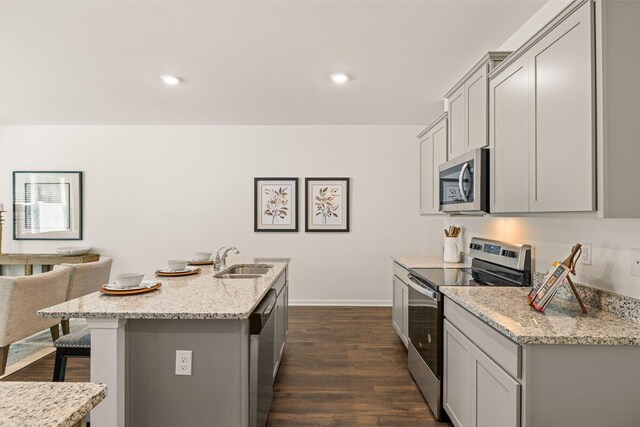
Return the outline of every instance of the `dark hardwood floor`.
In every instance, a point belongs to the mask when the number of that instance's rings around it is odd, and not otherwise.
[[[275,386],[274,399],[267,426],[449,426],[435,420],[406,367],[406,354],[391,325],[391,309],[374,307],[290,307],[288,343],[278,379]],[[54,357],[51,355],[3,379],[11,381],[51,381]],[[69,359],[67,370],[67,381],[87,381],[89,377],[88,358]]]

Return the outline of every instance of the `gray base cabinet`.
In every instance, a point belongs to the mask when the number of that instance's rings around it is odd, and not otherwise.
[[[444,305],[443,350],[443,407],[456,427],[516,427],[561,426],[599,427],[608,425],[625,426],[640,426],[640,410],[637,405],[640,392],[640,359],[638,346],[624,346],[556,344],[550,345],[538,344],[520,345],[510,340],[445,296]]]
[[[273,382],[275,383],[280,367],[285,348],[286,340],[288,333],[288,283],[286,269],[271,288],[276,291],[277,295],[276,304],[273,312],[275,316],[274,339],[274,353],[273,376]]]
[[[408,286],[406,282],[408,279],[408,271],[397,263],[393,263],[393,293],[392,316],[392,323],[398,335],[406,348],[408,344]]]

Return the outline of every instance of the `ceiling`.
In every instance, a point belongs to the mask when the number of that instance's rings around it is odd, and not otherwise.
[[[442,95],[489,50],[495,50],[544,4],[544,0],[456,1],[184,1],[5,1],[0,2],[0,125],[426,125],[442,111]],[[352,75],[354,79],[341,87],[328,80],[329,73],[340,70]],[[182,85],[168,87],[158,78],[162,74],[174,74],[185,79]]]

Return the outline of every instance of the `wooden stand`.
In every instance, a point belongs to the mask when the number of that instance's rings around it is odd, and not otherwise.
[[[577,244],[572,248],[572,252],[570,256],[562,262],[562,266],[563,265],[570,269],[570,275],[568,275],[567,275],[566,279],[570,286],[581,308],[583,313],[586,314],[587,310],[570,276],[571,275],[575,276],[575,267],[580,256],[582,252],[581,244]]]

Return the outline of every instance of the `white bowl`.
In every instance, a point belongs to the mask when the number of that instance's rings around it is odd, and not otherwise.
[[[167,263],[170,269],[176,271],[182,271],[186,269],[188,262],[189,261],[183,260],[168,260]]]
[[[90,247],[76,246],[72,246],[74,247],[61,247],[56,249],[57,253],[61,255],[71,256],[75,256],[87,254],[91,249]]]
[[[142,281],[144,277],[144,273],[124,273],[116,276],[115,281],[118,286],[125,288],[129,288],[138,286]]]
[[[197,261],[207,261],[211,259],[212,253],[206,252],[196,252],[194,256],[194,260]]]

